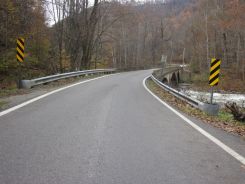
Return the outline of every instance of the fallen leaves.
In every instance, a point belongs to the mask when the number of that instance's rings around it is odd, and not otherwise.
[[[157,85],[152,80],[148,79],[147,84],[147,85],[156,95],[169,104],[175,107],[179,110],[193,117],[195,117],[201,120],[206,123],[210,124],[215,127],[225,130],[227,132],[236,134],[245,137],[245,125],[231,118],[224,118],[223,115],[229,113],[221,109],[221,113],[217,116],[210,116],[201,111],[200,110],[193,107],[184,101],[177,98]]]

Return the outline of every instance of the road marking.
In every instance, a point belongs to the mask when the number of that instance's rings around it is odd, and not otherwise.
[[[107,75],[91,79],[90,79],[83,81],[67,86],[60,88],[50,92],[44,94],[40,96],[39,96],[27,101],[13,107],[8,109],[1,112],[0,113],[0,117],[16,110],[27,105],[39,100],[46,97],[50,95],[64,90],[78,85],[81,84],[89,82],[95,80],[99,79],[113,75],[117,75],[115,74],[109,74],[111,75]]]
[[[151,91],[147,88],[146,84],[146,80],[150,77],[148,75],[143,81],[143,85],[146,90],[155,98],[161,103],[173,112],[178,116],[185,121],[191,126],[198,131],[203,135],[213,142],[225,151],[236,159],[244,165],[245,165],[245,158],[229,147],[216,138],[206,131],[200,127],[183,115],[169,105],[165,102],[162,100]]]

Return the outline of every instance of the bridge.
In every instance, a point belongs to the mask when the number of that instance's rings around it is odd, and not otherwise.
[[[178,67],[174,66],[175,67],[168,66],[170,67],[165,67],[165,68],[154,71],[153,75],[157,77],[160,81],[169,85],[174,85],[174,86],[178,85],[181,80],[181,75],[183,72],[183,67],[177,66]]]

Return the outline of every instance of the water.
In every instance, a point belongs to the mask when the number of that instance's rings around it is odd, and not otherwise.
[[[221,105],[222,106],[224,106],[225,103],[230,102],[234,102],[239,106],[245,108],[245,94],[231,94],[225,93],[227,94],[219,93],[214,93],[213,100],[214,103],[217,103]],[[199,100],[205,102],[210,102],[210,92],[204,92],[189,90],[181,89],[181,93],[182,92],[187,95],[191,97]]]

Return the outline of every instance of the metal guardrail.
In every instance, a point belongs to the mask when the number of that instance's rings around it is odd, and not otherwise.
[[[21,80],[19,86],[21,87],[19,88],[24,88],[28,89],[33,87],[34,86],[42,84],[44,84],[55,81],[62,79],[79,76],[86,75],[95,74],[99,74],[101,73],[106,74],[113,73],[117,70],[115,69],[97,69],[95,70],[88,70],[72,72],[59,74],[53,75],[48,76],[34,79],[28,80]]]
[[[201,110],[211,115],[217,115],[219,110],[219,105],[215,104],[210,104],[202,102],[196,99],[190,97],[180,92],[175,89],[172,88],[158,80],[157,78],[152,75],[149,77],[159,86],[173,95],[178,98],[186,102],[192,106]],[[166,75],[167,73],[163,74]],[[169,72],[168,73],[169,75]]]
[[[172,88],[165,84],[161,82],[152,75],[151,74],[151,79],[161,87],[163,88],[175,96],[179,98],[180,98],[188,103],[193,106],[197,108],[198,108],[199,104],[203,104],[203,102],[201,102],[186,95],[178,91],[177,90]]]

